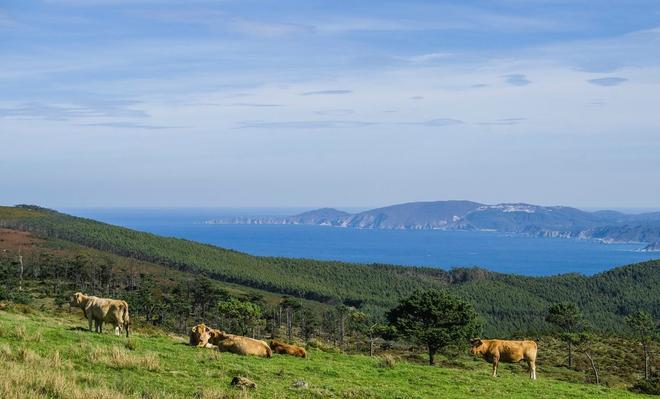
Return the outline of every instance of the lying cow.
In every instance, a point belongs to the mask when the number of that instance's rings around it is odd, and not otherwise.
[[[200,324],[193,327],[189,335],[189,342],[191,346],[202,347],[209,347],[210,331],[213,330],[204,324]]]
[[[305,349],[294,345],[287,344],[281,341],[273,339],[270,343],[270,347],[274,353],[296,356],[306,358],[307,355]]]
[[[530,378],[536,380],[536,366],[537,346],[536,342],[528,340],[520,341],[494,339],[490,340],[472,339],[471,344],[472,346],[470,352],[474,355],[482,357],[493,365],[492,377],[496,377],[498,364],[500,361],[508,363],[516,363],[525,360],[529,366]]]
[[[273,355],[271,349],[266,342],[259,340],[237,335],[229,334],[220,330],[210,328],[203,323],[192,328],[190,335],[190,342],[191,346],[207,347],[211,344],[217,346],[219,351],[228,352],[241,355],[250,355],[269,358]]]
[[[78,291],[71,297],[70,307],[78,307],[82,309],[89,323],[89,330],[92,331],[92,323],[95,323],[95,332],[102,333],[103,322],[113,323],[115,335],[120,335],[122,329],[125,329],[127,338],[129,335],[129,322],[128,303],[122,300],[110,299],[84,295]]]

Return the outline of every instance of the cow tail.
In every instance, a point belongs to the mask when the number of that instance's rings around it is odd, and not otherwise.
[[[272,350],[269,345],[266,345],[267,355],[268,358],[271,358],[272,356]]]
[[[124,327],[126,331],[126,336],[128,339],[129,335],[129,325],[130,321],[129,316],[128,305],[126,302],[124,308],[124,313],[123,317]]]

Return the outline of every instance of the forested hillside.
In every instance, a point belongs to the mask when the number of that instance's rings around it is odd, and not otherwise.
[[[445,288],[474,303],[475,307],[485,320],[485,332],[490,336],[532,333],[548,329],[544,317],[548,307],[555,302],[570,300],[581,307],[592,328],[603,331],[620,331],[623,327],[623,317],[631,311],[641,309],[648,311],[657,319],[660,315],[660,261],[653,261],[622,267],[589,277],[576,274],[538,278],[494,273],[479,269],[455,269],[448,271],[439,269],[404,267],[385,265],[362,265],[346,263],[282,258],[258,257],[186,240],[156,236],[31,206],[0,207],[0,227],[25,231],[47,239],[60,239],[115,254],[164,266],[184,273],[193,272],[220,281],[272,293],[310,300],[331,305],[342,304],[352,306],[376,317],[416,289],[423,288]]]

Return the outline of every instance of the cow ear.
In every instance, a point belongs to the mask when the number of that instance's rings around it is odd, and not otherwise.
[[[475,338],[470,341],[472,346],[479,346],[483,343],[482,342],[479,338]]]
[[[197,326],[193,326],[195,327],[192,327],[191,331],[194,333],[198,332],[197,331]]]

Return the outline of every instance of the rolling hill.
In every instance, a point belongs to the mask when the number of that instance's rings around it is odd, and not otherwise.
[[[439,269],[382,265],[364,265],[336,262],[253,256],[213,246],[180,239],[163,237],[72,216],[33,206],[0,207],[0,227],[28,232],[43,239],[68,242],[186,274],[203,275],[220,282],[279,295],[288,295],[324,304],[346,303],[378,316],[418,288],[443,288],[471,301],[485,320],[485,332],[491,335],[508,335],[548,329],[544,319],[547,308],[558,301],[571,301],[579,305],[594,328],[601,331],[622,331],[624,315],[634,310],[645,309],[656,317],[660,316],[660,261],[652,261],[618,268],[589,277],[575,274],[539,278],[495,273],[480,269],[455,269],[447,271]]]

